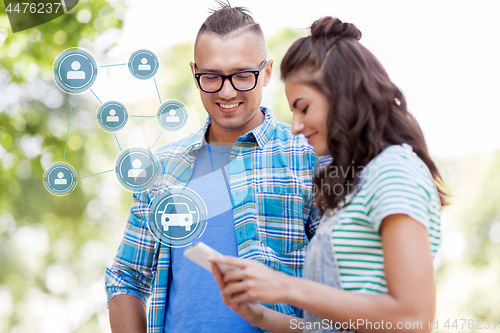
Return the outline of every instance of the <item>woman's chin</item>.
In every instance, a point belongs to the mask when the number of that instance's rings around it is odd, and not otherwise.
[[[317,156],[326,156],[330,155],[330,154],[326,146],[317,144],[313,144],[315,145],[312,145],[314,151]]]

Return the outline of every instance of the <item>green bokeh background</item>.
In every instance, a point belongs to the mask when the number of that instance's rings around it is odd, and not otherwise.
[[[112,174],[96,176],[79,181],[77,188],[69,196],[59,197],[49,195],[42,183],[44,170],[54,162],[63,161],[73,165],[80,177],[94,174],[110,169],[119,150],[113,138],[98,128],[94,118],[98,102],[91,94],[73,97],[58,90],[52,79],[52,64],[57,55],[67,48],[78,46],[88,47],[100,34],[109,29],[121,29],[123,13],[127,8],[122,1],[81,1],[74,11],[46,24],[12,35],[3,3],[0,3],[0,299],[0,332],[94,332],[109,331],[104,286],[104,269],[110,263],[120,241],[132,196],[120,187]],[[442,248],[448,255],[440,255],[436,263],[438,332],[450,331],[443,327],[446,320],[500,318],[500,151],[489,155],[478,155],[455,159],[436,158],[452,196],[443,214],[443,240],[455,247]],[[186,62],[192,59],[193,43],[176,44],[159,56],[164,75],[157,75],[160,95],[173,97],[187,104],[195,104],[200,120],[206,118]],[[304,33],[285,29],[267,39],[269,58],[275,59],[274,75],[279,76],[279,60],[293,41]],[[271,107],[279,121],[290,123],[291,117],[281,84],[272,92],[277,96]],[[88,23],[78,21],[77,12],[85,9],[92,14]],[[72,118],[65,156],[66,138],[71,100],[73,100]],[[147,105],[139,103],[132,108],[139,114],[148,114]],[[458,327],[454,332],[477,331]],[[99,55],[105,57],[107,49]]]

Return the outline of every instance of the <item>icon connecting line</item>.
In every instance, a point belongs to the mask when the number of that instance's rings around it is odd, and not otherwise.
[[[127,63],[123,63],[121,64],[117,64],[107,65],[99,66],[102,68],[108,67],[121,66],[129,64]]]
[[[90,89],[90,90],[99,102],[101,105],[102,103],[100,99],[99,99],[92,89]]]
[[[119,147],[120,151],[122,151],[122,149],[117,137],[116,134],[114,134],[116,141]]]
[[[158,177],[159,163],[152,150],[161,137],[164,131],[177,131],[184,127],[188,118],[187,108],[182,102],[175,100],[169,100],[163,103],[159,92],[158,85],[154,76],[158,72],[159,60],[153,52],[143,49],[134,52],[126,63],[97,66],[93,57],[86,51],[80,48],[71,48],[62,52],[56,59],[54,63],[54,81],[60,89],[69,94],[81,94],[89,90],[98,101],[100,105],[97,111],[97,121],[100,128],[105,131],[113,134],[121,153],[116,160],[114,169],[79,178],[72,166],[64,162],[55,163],[44,172],[44,185],[49,192],[54,195],[66,195],[75,189],[78,180],[114,171],[119,181],[124,188],[131,191],[145,191]],[[114,67],[127,65],[131,75],[138,79],[143,80],[153,79],[160,106],[155,116],[129,115],[127,108],[121,103],[117,101],[107,101],[103,102],[91,88],[97,77],[98,68]],[[152,148],[130,148],[123,150],[116,134],[120,130],[126,126],[128,119],[133,118],[156,118],[158,125],[162,131],[153,144]],[[67,151],[73,104],[72,98],[68,123],[68,127],[64,151],[64,159]]]
[[[162,135],[163,133],[162,131],[151,147],[152,150],[153,148],[154,147],[156,143]]]
[[[91,175],[78,178],[76,179],[78,180],[94,176],[110,172],[114,171],[114,169],[112,169],[110,170],[98,173]]]
[[[161,105],[162,103],[161,99],[158,88],[155,77],[154,80],[154,81],[158,96],[160,103]]]

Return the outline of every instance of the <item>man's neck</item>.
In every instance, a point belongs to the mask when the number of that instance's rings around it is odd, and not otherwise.
[[[228,129],[218,126],[213,120],[207,131],[205,138],[207,143],[219,145],[233,145],[237,141],[240,136],[245,134],[250,131],[259,126],[264,122],[265,116],[260,110],[248,123],[243,126],[236,129]]]

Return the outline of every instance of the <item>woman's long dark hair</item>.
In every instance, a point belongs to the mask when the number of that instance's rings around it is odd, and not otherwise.
[[[362,34],[353,24],[345,23],[334,17],[324,17],[314,22],[311,27],[311,36],[299,39],[290,47],[281,63],[281,77],[283,81],[289,78],[296,79],[315,88],[325,96],[329,102],[329,112],[327,118],[327,142],[332,161],[326,166],[319,169],[314,178],[316,189],[316,204],[322,213],[329,208],[333,208],[350,193],[359,182],[358,171],[382,151],[385,145],[409,144],[431,172],[438,189],[442,206],[446,204],[442,178],[428,151],[423,134],[415,118],[408,112],[405,98],[402,92],[394,85],[383,67],[372,53],[359,43]],[[331,195],[331,189],[342,187],[342,195]],[[335,172],[335,177],[328,177],[335,170],[344,170],[344,172]],[[357,172],[345,172],[354,168]]]

